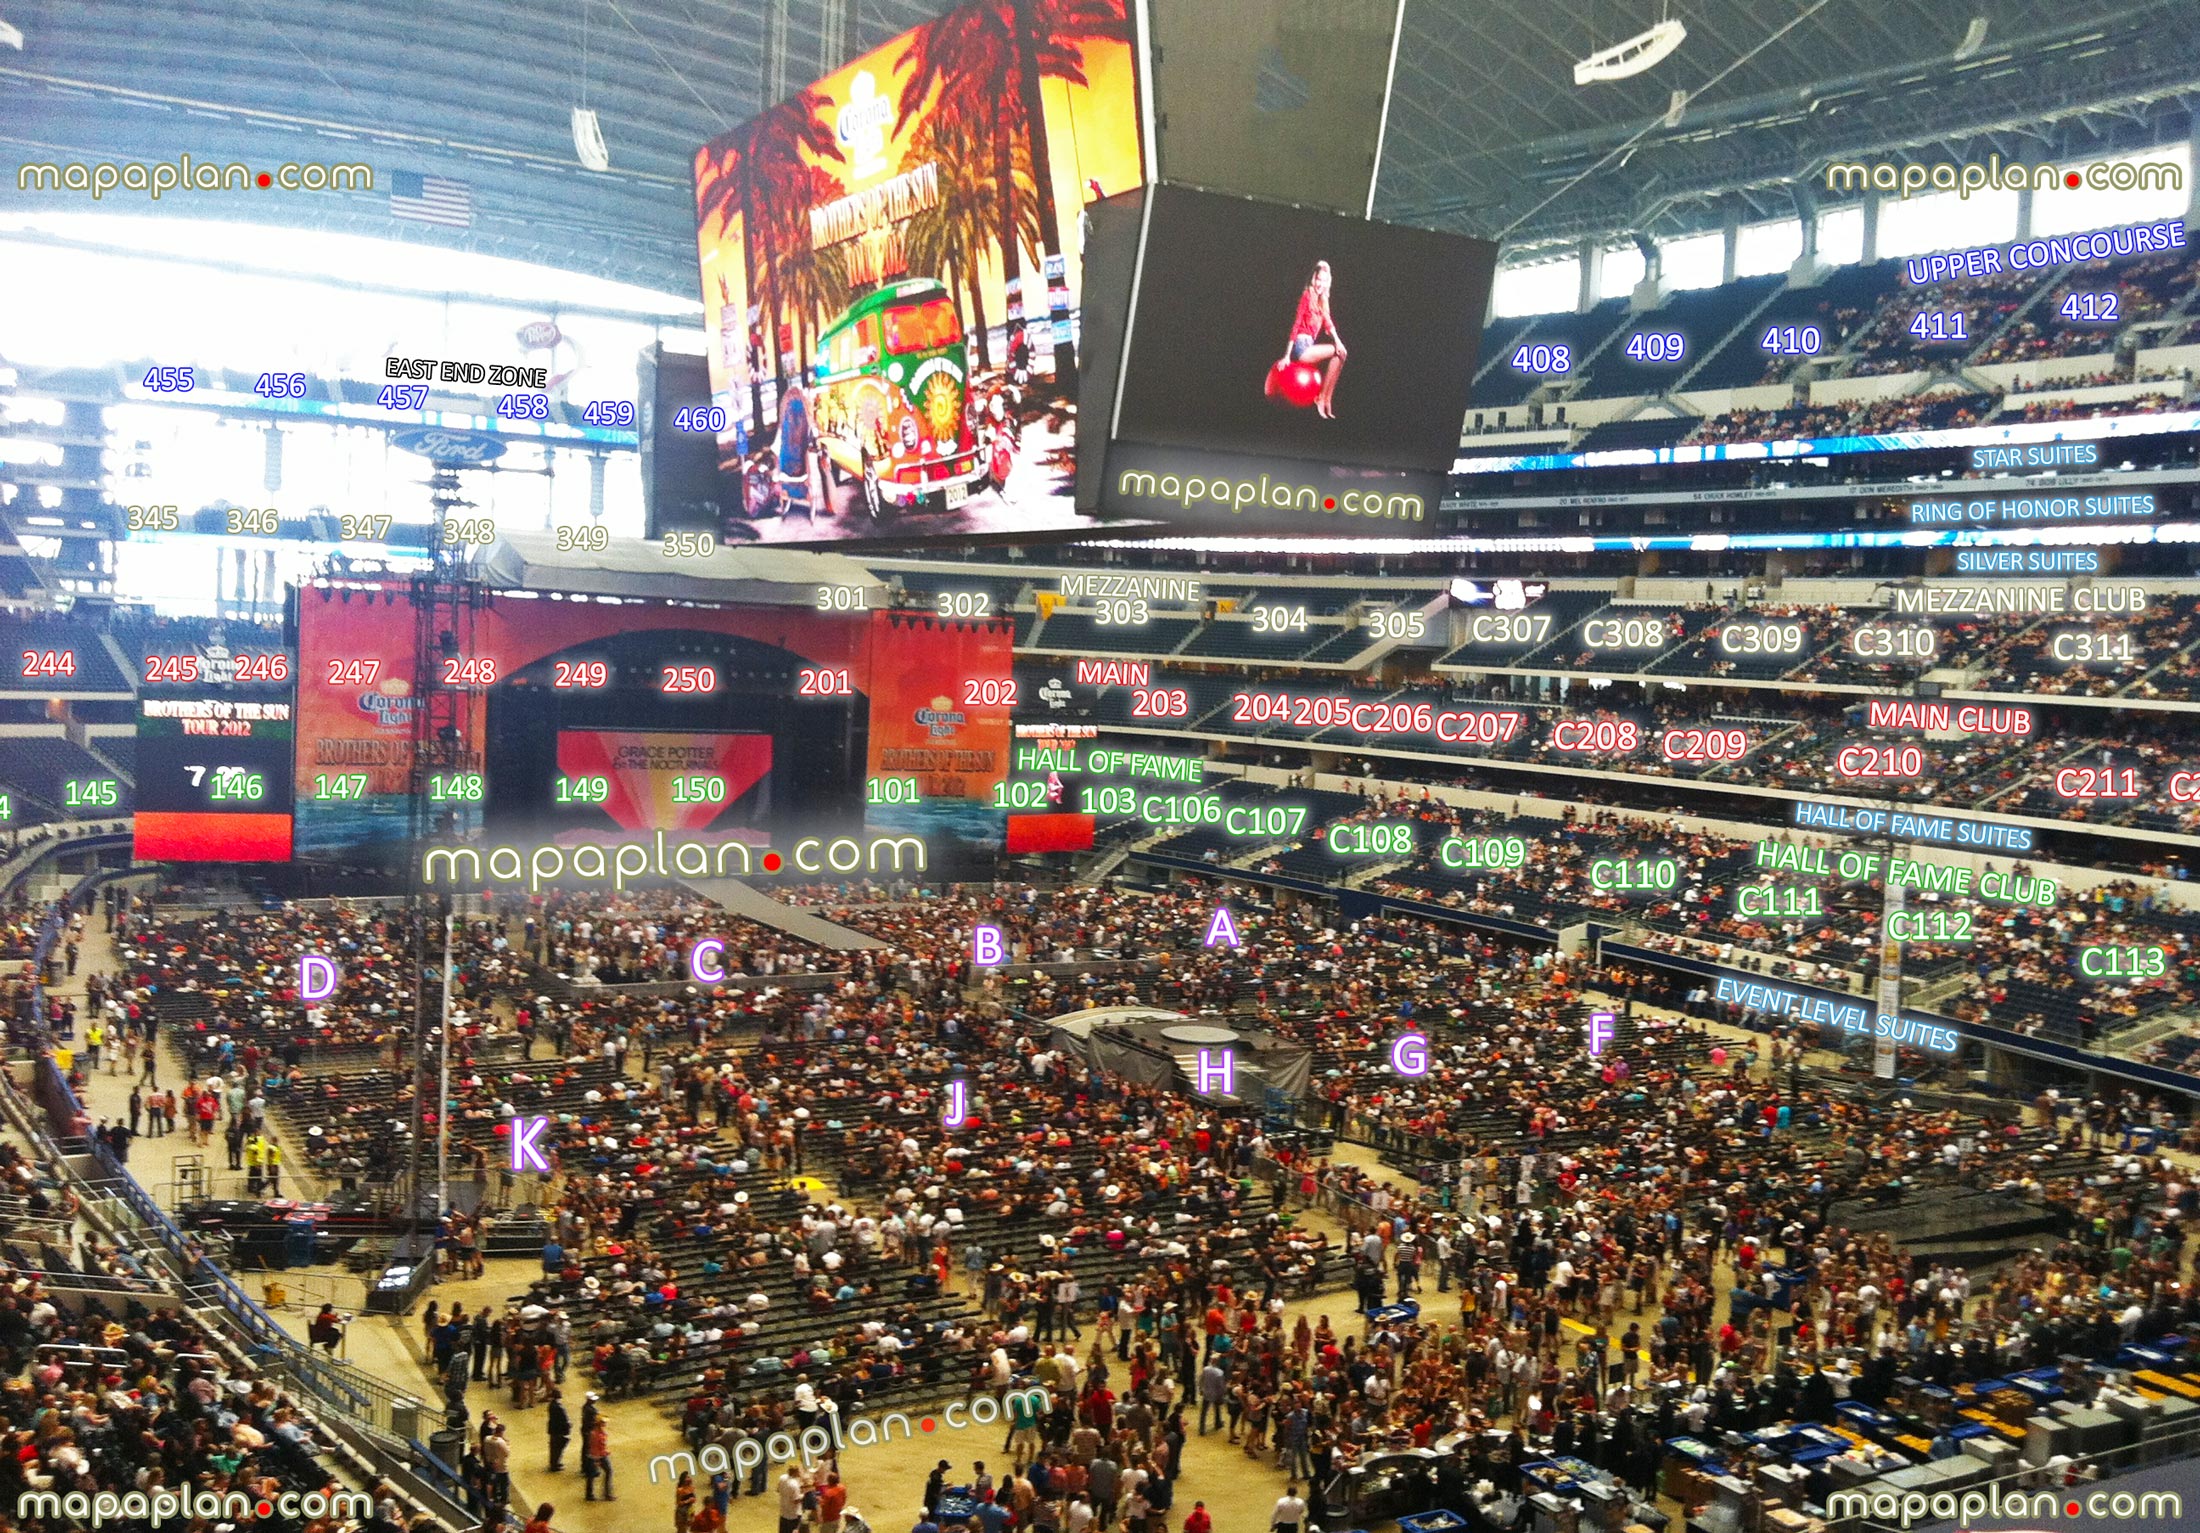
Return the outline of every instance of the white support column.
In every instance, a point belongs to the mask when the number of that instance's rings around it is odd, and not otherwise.
[[[1584,239],[1579,244],[1580,277],[1577,300],[1577,312],[1585,312],[1594,307],[1599,300],[1601,281],[1602,249],[1594,240]]]

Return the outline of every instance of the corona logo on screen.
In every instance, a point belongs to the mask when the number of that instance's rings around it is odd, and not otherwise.
[[[361,692],[356,699],[359,711],[373,716],[380,727],[393,728],[408,722],[418,702],[410,694],[410,683],[403,678],[393,677],[382,681],[373,689]]]
[[[858,180],[881,174],[887,167],[883,157],[894,115],[891,99],[878,94],[877,80],[867,68],[855,74],[850,86],[850,100],[836,113],[836,138],[840,144],[855,152],[849,173]]]
[[[914,717],[917,722],[925,726],[931,738],[953,738],[967,721],[965,713],[955,707],[950,697],[942,695],[933,698],[928,707],[915,710]]]

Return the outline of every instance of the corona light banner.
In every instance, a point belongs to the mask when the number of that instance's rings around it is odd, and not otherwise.
[[[1135,27],[1125,0],[973,0],[878,47],[698,149],[694,157],[697,228],[713,401],[702,427],[716,434],[721,468],[743,479],[736,513],[743,541],[814,543],[883,536],[901,540],[1087,528],[1073,500],[1084,208],[1144,184]]]
[[[410,830],[408,791],[413,769],[415,610],[408,595],[399,590],[353,589],[337,593],[309,588],[301,592],[296,717],[295,790],[298,852],[325,851],[403,839]],[[465,739],[480,741],[486,701],[476,692],[466,702]],[[462,764],[463,769],[480,770],[478,750]]]
[[[1010,766],[1011,718],[1017,699],[1011,664],[1012,625],[1006,622],[942,620],[915,614],[881,612],[872,614],[872,664],[868,745],[872,803],[904,802],[886,781],[915,778],[916,794],[925,802],[954,801],[990,809]]]

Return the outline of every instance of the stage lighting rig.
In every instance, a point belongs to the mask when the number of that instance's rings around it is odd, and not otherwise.
[[[1678,19],[1668,18],[1630,39],[1576,62],[1572,68],[1577,87],[1594,82],[1624,79],[1645,72],[1675,52],[1688,35],[1685,25]]]

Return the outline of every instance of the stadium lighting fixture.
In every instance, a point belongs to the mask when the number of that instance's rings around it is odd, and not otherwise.
[[[1630,39],[1576,62],[1573,67],[1573,76],[1577,87],[1594,82],[1624,79],[1647,71],[1677,50],[1688,34],[1684,22],[1669,17]]]
[[[611,169],[608,152],[596,110],[584,107],[574,107],[571,112],[571,127],[573,142],[579,162],[587,169],[600,172]]]
[[[1984,16],[1976,16],[1970,21],[1965,35],[1952,54],[1953,61],[1965,61],[1977,55],[1984,45],[1989,29],[1989,19]]]

